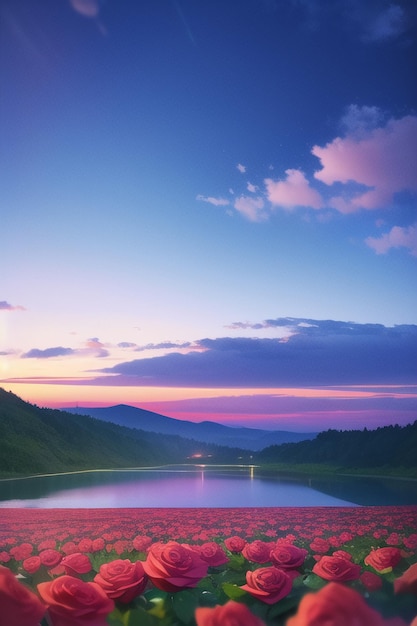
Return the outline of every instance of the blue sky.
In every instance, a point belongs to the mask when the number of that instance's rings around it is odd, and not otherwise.
[[[196,2],[191,0],[42,0],[1,0],[0,72],[1,170],[2,271],[0,278],[0,384],[30,401],[49,406],[127,402],[186,419],[220,419],[226,423],[282,424],[288,429],[411,421],[416,416],[417,214],[416,6],[414,2],[281,0],[257,0]],[[291,353],[292,367],[286,366],[284,351]]]

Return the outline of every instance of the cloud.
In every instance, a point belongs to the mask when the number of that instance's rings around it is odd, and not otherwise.
[[[364,137],[358,137],[353,134],[342,138],[338,137],[324,147],[314,146],[311,153],[320,159],[322,169],[315,172],[314,177],[327,185],[331,185],[338,182],[347,184],[352,182],[364,186],[366,190],[344,196],[336,196],[330,199],[329,205],[342,213],[352,213],[364,208],[369,210],[389,207],[396,193],[403,191],[417,192],[417,171],[415,167],[415,147],[417,143],[417,116],[407,116],[398,120],[390,119],[385,127],[375,128]]]
[[[228,200],[224,198],[217,198],[208,196],[204,196],[200,194],[196,197],[197,200],[206,202],[215,206],[226,206],[230,204],[229,200]]]
[[[365,40],[373,42],[390,40],[396,38],[402,34],[407,30],[407,17],[403,8],[397,4],[391,4],[382,10],[369,21],[365,35]]]
[[[309,183],[304,174],[301,170],[291,169],[287,169],[285,173],[287,176],[285,180],[274,181],[271,179],[265,179],[268,200],[274,205],[290,210],[296,207],[310,207],[316,209],[323,208],[324,204],[323,200],[318,192],[310,187]]]
[[[180,348],[181,349],[193,347],[191,342],[184,342],[180,343],[172,342],[162,342],[157,344],[153,343],[150,343],[143,346],[138,346],[135,351],[141,351],[167,349],[176,349]]]
[[[93,18],[98,17],[100,11],[99,0],[69,0],[72,8],[77,12],[86,17]]]
[[[118,349],[119,348],[126,349],[136,348],[138,347],[136,343],[132,342],[121,342],[117,344]]]
[[[202,349],[183,354],[177,352],[158,357],[133,360],[100,370],[104,374],[113,374],[96,380],[92,384],[109,384],[194,387],[241,388],[245,387],[270,388],[289,386],[295,387],[321,385],[414,384],[417,376],[417,325],[405,325],[389,328],[379,324],[360,324],[327,320],[317,320],[290,318],[278,318],[274,320],[265,320],[264,324],[292,327],[292,334],[284,341],[274,338],[232,338],[202,339],[194,343]]]
[[[242,215],[250,221],[255,222],[259,222],[264,221],[268,218],[268,214],[264,209],[264,201],[261,197],[255,198],[242,195],[234,201],[234,208]]]
[[[380,237],[368,237],[364,242],[378,254],[385,254],[393,248],[407,248],[413,256],[417,256],[417,223],[408,227],[404,227],[394,226],[389,232],[384,234]]]
[[[346,111],[341,120],[341,126],[344,132],[359,137],[378,127],[384,121],[384,114],[379,107],[373,106],[359,106],[355,104],[352,104],[347,107]]]
[[[87,352],[91,355],[99,358],[103,358],[109,356],[109,353],[107,349],[104,344],[100,342],[98,338],[94,337],[87,340],[86,344],[86,348],[81,352]]]
[[[253,183],[248,182],[247,185],[247,190],[252,193],[256,193],[258,189],[258,187],[257,186],[252,184]]]
[[[6,301],[0,301],[0,310],[7,311],[11,311],[26,310],[24,306],[18,305],[12,305],[10,304]]]
[[[243,165],[239,163],[236,167],[240,173],[245,173],[247,168]]]
[[[48,348],[43,350],[34,348],[25,353],[21,355],[21,358],[30,358],[43,359],[54,358],[64,356],[70,356],[75,355],[76,351],[70,348],[60,347],[56,347]]]

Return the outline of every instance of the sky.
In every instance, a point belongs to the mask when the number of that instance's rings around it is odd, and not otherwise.
[[[416,44],[417,6],[413,0],[239,0],[40,0],[0,0],[0,174],[0,386],[35,404],[47,407],[133,405],[181,419],[305,432],[413,423],[417,416],[417,132]]]

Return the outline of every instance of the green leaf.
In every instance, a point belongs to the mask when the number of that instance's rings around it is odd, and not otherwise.
[[[311,573],[303,580],[304,585],[311,589],[316,590],[318,590],[324,587],[327,583],[328,582],[315,574]]]
[[[222,584],[222,588],[227,597],[231,599],[235,600],[242,597],[242,596],[246,595],[246,591],[245,591],[236,585],[229,583],[226,582]]]
[[[178,617],[182,621],[187,624],[193,620],[195,611],[198,605],[197,599],[192,592],[187,590],[182,591],[178,592],[173,596],[173,608],[175,613]]]
[[[123,622],[124,626],[156,626],[160,623],[159,619],[151,615],[143,609],[139,608],[135,608],[125,613]]]

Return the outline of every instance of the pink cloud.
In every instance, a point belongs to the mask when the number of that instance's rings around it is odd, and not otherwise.
[[[24,307],[20,305],[12,305],[10,304],[6,301],[0,301],[0,310],[10,311],[25,310],[26,310],[25,307]]]
[[[70,3],[73,9],[86,17],[97,17],[99,13],[99,0],[70,0]]]
[[[217,198],[209,196],[204,196],[200,194],[196,197],[197,200],[206,202],[215,206],[226,206],[230,204],[230,203],[227,199],[221,198]]]
[[[324,204],[321,195],[315,190],[310,187],[309,183],[304,174],[301,170],[291,169],[286,169],[287,178],[284,180],[275,181],[271,179],[265,179],[268,200],[274,205],[289,209],[302,206],[317,209],[323,208]]]
[[[256,198],[245,196],[241,196],[235,200],[234,207],[235,209],[250,221],[254,222],[258,222],[265,221],[268,217],[268,216],[264,209],[264,202],[262,198]]]
[[[404,227],[394,226],[389,232],[384,234],[380,238],[368,237],[364,242],[378,254],[386,254],[390,249],[402,247],[409,249],[412,256],[417,256],[417,223],[408,227]]]
[[[344,138],[338,137],[324,147],[314,146],[311,152],[320,159],[322,169],[315,172],[314,177],[329,186],[338,181],[345,184],[353,182],[368,188],[366,191],[345,196],[336,196],[330,199],[329,205],[342,213],[350,213],[363,209],[385,208],[392,202],[394,194],[403,191],[417,192],[417,171],[415,167],[415,153],[417,142],[417,116],[407,116],[398,120],[391,119],[386,126],[374,129],[365,136],[350,135]]]

